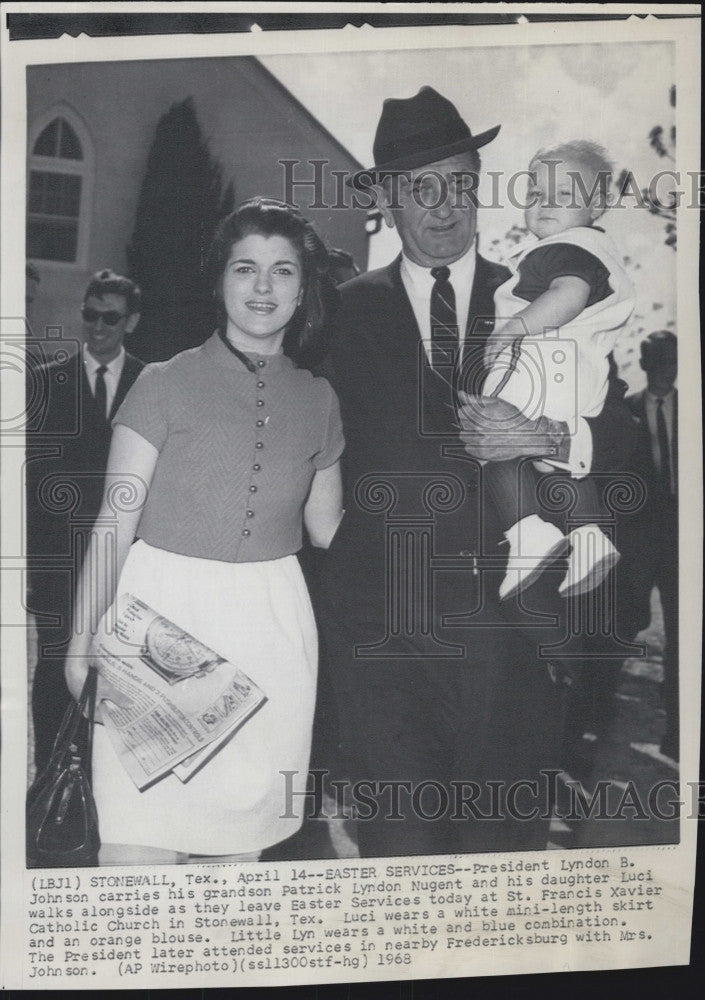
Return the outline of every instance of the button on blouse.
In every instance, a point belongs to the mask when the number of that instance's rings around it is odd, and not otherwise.
[[[296,367],[286,356],[251,357],[257,369],[252,373],[215,334],[204,345],[145,368],[118,411],[114,423],[131,427],[160,451],[137,534],[151,545],[195,557],[235,561],[253,561],[278,558],[296,552],[302,543],[302,511],[315,471],[335,464],[344,447],[338,401],[328,382]],[[262,368],[268,372],[265,386]]]

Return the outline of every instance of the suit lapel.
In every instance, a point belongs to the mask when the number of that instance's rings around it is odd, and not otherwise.
[[[642,439],[642,447],[644,452],[646,464],[646,468],[650,470],[650,476],[654,477],[659,473],[654,464],[651,439],[651,435],[646,408],[646,390],[642,390],[636,398],[635,412],[639,422]]]
[[[476,252],[476,264],[465,334],[465,343],[467,347],[468,338],[479,338],[484,346],[484,342],[494,326],[495,313],[494,306],[494,294],[496,290],[506,279],[510,272],[504,274]]]
[[[678,393],[674,388],[673,405],[672,444],[672,453],[673,471],[676,496],[679,492],[678,471]]]
[[[109,415],[109,423],[113,419],[116,413],[143,366],[141,362],[128,353],[126,353],[125,359],[123,367]]]
[[[476,263],[464,339],[462,359],[462,367],[457,373],[457,388],[471,395],[479,395],[485,375],[484,350],[487,339],[494,327],[494,292],[507,277],[478,254],[476,254]]]
[[[387,275],[395,297],[390,304],[395,324],[407,346],[412,345],[417,353],[421,342],[421,335],[411,303],[405,289],[401,274],[401,266],[402,258],[400,254],[387,269]]]
[[[425,415],[423,423],[425,427],[437,426],[439,414],[447,418],[449,413],[455,414],[452,372],[448,371],[448,378],[431,366],[425,349],[422,344],[421,333],[401,276],[401,263],[402,259],[401,255],[389,266],[389,277],[394,293],[394,321],[405,342],[405,350],[412,351],[415,361],[417,376],[422,385]]]
[[[81,362],[81,411],[87,424],[91,425],[95,428],[107,424],[106,416],[100,413],[96,405],[93,393],[87,373],[85,363]]]

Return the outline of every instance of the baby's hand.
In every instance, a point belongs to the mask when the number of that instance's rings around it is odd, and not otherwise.
[[[491,368],[496,360],[508,344],[506,338],[493,333],[488,338],[485,345],[484,354],[484,364],[487,369]]]
[[[485,345],[484,360],[485,366],[490,369],[503,350],[512,346],[514,342],[526,336],[528,332],[526,324],[522,314],[518,315],[507,320],[498,320],[493,331],[488,338]]]

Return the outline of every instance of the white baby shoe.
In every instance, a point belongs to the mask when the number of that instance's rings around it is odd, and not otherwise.
[[[605,533],[595,523],[578,527],[569,533],[568,539],[571,545],[568,571],[558,590],[561,596],[567,598],[590,592],[600,585],[620,558],[619,553]]]
[[[499,590],[500,600],[506,600],[526,589],[534,582],[549,563],[567,552],[570,544],[569,539],[553,524],[542,519],[537,515],[529,515],[512,526],[505,534],[510,547],[506,574]]]

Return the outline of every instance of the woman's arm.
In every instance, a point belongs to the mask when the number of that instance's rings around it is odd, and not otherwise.
[[[488,368],[508,344],[517,338],[527,336],[536,337],[541,336],[547,331],[554,330],[568,323],[577,317],[586,307],[590,293],[590,284],[578,276],[568,275],[555,278],[548,289],[513,317],[505,322],[498,319],[495,329],[488,339],[485,349],[485,364]]]
[[[342,503],[342,481],[340,463],[336,462],[330,467],[316,471],[304,509],[304,522],[312,545],[319,548],[328,548],[338,527],[343,514]]]
[[[73,636],[67,652],[65,672],[67,684],[74,698],[78,699],[88,670],[87,656],[91,641],[104,614],[114,600],[117,584],[131,545],[134,540],[142,511],[147,498],[158,454],[157,449],[131,428],[118,424],[114,429],[107,466],[104,498],[84,560],[78,582],[74,607]],[[124,510],[109,503],[109,495],[115,491],[119,494],[121,480],[124,485],[123,495],[130,495],[130,502]],[[107,554],[112,547],[110,539],[114,539],[114,556],[108,564]],[[100,683],[97,697],[101,697]]]

